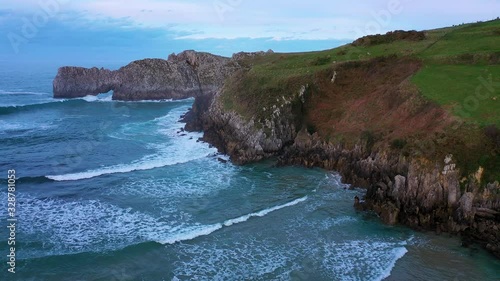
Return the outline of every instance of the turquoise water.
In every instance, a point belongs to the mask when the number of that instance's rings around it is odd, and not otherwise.
[[[500,263],[481,249],[463,249],[456,238],[414,232],[406,228],[382,225],[374,214],[356,212],[352,207],[353,197],[362,195],[364,191],[342,184],[336,172],[296,167],[274,167],[272,161],[240,167],[219,160],[227,158],[205,143],[197,141],[201,134],[183,132],[179,119],[191,106],[193,100],[153,102],[114,102],[109,95],[71,100],[52,100],[50,90],[54,71],[41,68],[37,70],[2,71],[0,81],[0,173],[4,174],[0,196],[3,223],[7,226],[7,170],[16,169],[18,227],[16,235],[16,274],[7,273],[7,238],[0,246],[4,258],[0,280],[384,280],[499,280]],[[7,227],[0,227],[0,237],[9,237]]]

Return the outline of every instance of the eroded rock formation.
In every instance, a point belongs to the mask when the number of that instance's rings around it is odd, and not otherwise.
[[[180,99],[213,93],[223,85],[225,79],[240,67],[236,61],[231,59],[206,53],[191,51],[185,51],[177,55],[173,54],[169,56],[168,60],[158,59],[147,59],[136,61],[115,71],[111,71],[106,69],[73,67],[61,67],[53,83],[54,98],[70,98],[81,97],[114,91],[113,100],[148,100],[171,99]]]

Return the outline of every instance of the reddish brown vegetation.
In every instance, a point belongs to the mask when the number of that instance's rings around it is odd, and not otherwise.
[[[369,131],[392,139],[405,137],[418,133],[428,134],[439,131],[451,123],[453,118],[442,108],[422,98],[417,88],[409,82],[409,78],[422,67],[419,61],[408,58],[387,57],[389,58],[379,58],[365,62],[350,62],[339,65],[335,70],[324,71],[316,75],[315,87],[306,105],[307,113],[306,119],[308,124],[314,124],[314,128],[322,137],[337,136],[358,136],[363,132]],[[334,71],[338,74],[334,83],[330,82]]]

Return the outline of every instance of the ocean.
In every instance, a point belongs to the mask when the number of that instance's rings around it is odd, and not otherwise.
[[[333,171],[295,167],[276,167],[272,160],[244,166],[233,165],[213,147],[198,140],[203,134],[183,132],[180,117],[189,110],[194,100],[142,102],[112,102],[110,94],[71,100],[52,100],[52,82],[57,70],[55,66],[4,67],[0,71],[0,208],[2,217],[0,231],[1,280],[319,280],[500,280],[500,261],[478,247],[463,248],[458,238],[443,234],[415,232],[405,227],[383,225],[375,214],[354,211],[353,196],[362,196],[364,191],[342,183],[339,175]],[[8,170],[15,170],[15,273],[9,272],[10,237],[8,205]]]

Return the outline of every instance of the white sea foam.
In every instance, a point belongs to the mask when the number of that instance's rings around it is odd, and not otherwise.
[[[19,216],[23,218],[23,223],[18,230],[25,236],[24,241],[43,241],[45,250],[41,252],[36,249],[25,248],[28,257],[70,254],[85,252],[95,252],[115,250],[131,245],[159,239],[159,235],[163,235],[174,229],[182,229],[188,226],[183,222],[181,214],[162,219],[141,212],[96,200],[67,201],[59,199],[42,199],[30,198],[20,195],[19,199]],[[177,209],[172,209],[169,213],[179,213]]]
[[[222,228],[222,224],[215,224],[211,225],[195,226],[184,229],[180,232],[172,235],[166,239],[158,242],[164,244],[172,244],[183,241],[191,240],[201,236],[205,236],[210,234]]]
[[[321,227],[321,229],[326,230],[332,229],[336,229],[340,226],[345,227],[345,225],[349,224],[358,223],[358,221],[355,217],[351,216],[339,216],[341,217],[336,217],[326,218],[322,220],[319,222],[317,227]]]
[[[23,217],[23,223],[20,230],[25,236],[25,241],[44,241],[44,251],[38,251],[34,249],[26,248],[26,256],[31,258],[39,256],[71,254],[86,252],[96,252],[119,249],[131,245],[151,241],[159,241],[163,244],[174,244],[181,241],[185,241],[208,235],[224,227],[224,223],[219,223],[207,225],[191,222],[189,216],[173,205],[167,212],[168,216],[158,217],[129,208],[102,202],[98,200],[90,200],[68,201],[60,199],[39,199],[25,196],[21,194],[18,199],[20,207],[20,217]],[[304,201],[305,197],[285,204],[267,209],[258,213],[262,215]],[[245,220],[229,220],[225,222],[233,221],[230,225]]]
[[[398,260],[404,256],[408,251],[405,247],[399,247],[392,250],[391,249],[392,258],[387,265],[387,267],[382,269],[378,277],[377,277],[372,281],[381,281],[390,276],[393,268],[394,268],[397,261]]]
[[[325,253],[323,261],[323,267],[328,270],[330,275],[334,276],[338,279],[351,281],[364,280],[379,281],[387,278],[394,267],[397,260],[404,256],[408,252],[401,242],[396,242],[384,241],[376,239],[367,239],[365,240],[357,240],[327,243],[325,246]],[[356,263],[351,262],[356,260]]]
[[[50,129],[55,127],[52,123],[48,122],[43,123],[38,121],[26,122],[12,121],[8,121],[0,120],[0,133],[5,133],[15,131],[24,131],[41,130],[41,131]]]
[[[22,90],[17,91],[1,90],[0,91],[0,95],[50,95],[52,94],[46,92],[42,92],[24,91],[20,91]]]
[[[257,237],[243,233],[231,233],[227,239],[218,239],[216,243],[212,241],[201,241],[189,244],[179,243],[173,246],[176,252],[190,257],[188,262],[179,261],[175,263],[174,273],[178,276],[189,276],[194,279],[207,280],[218,280],[233,279],[237,276],[236,280],[259,279],[288,280],[292,279],[303,280],[338,280],[359,281],[363,280],[378,281],[388,277],[397,262],[407,251],[404,246],[406,242],[378,237],[367,237],[360,240],[342,239],[333,234],[327,235],[321,230],[308,223],[296,224],[293,231],[282,233],[277,240],[267,235],[291,223],[290,217],[276,222],[276,226],[269,225],[269,232],[262,233]]]
[[[58,181],[72,181],[92,178],[104,175],[119,173],[127,173],[135,171],[149,170],[173,165],[185,163],[204,158],[216,152],[216,150],[200,145],[196,141],[195,139],[184,139],[176,141],[173,145],[167,146],[158,151],[158,153],[146,156],[139,160],[129,164],[122,164],[99,169],[76,173],[72,173],[63,175],[49,175],[47,178]]]
[[[206,158],[196,163],[196,165],[191,165],[189,169],[180,169],[176,170],[176,177],[169,177],[157,178],[159,177],[137,178],[131,177],[127,182],[117,188],[103,190],[107,195],[114,196],[129,196],[149,199],[152,204],[156,204],[160,207],[172,201],[179,201],[187,198],[191,201],[205,205],[209,204],[210,198],[218,192],[232,187],[235,191],[234,185],[231,184],[231,179],[237,175],[236,172],[238,167],[230,165],[226,165],[221,169],[222,164],[210,158]]]
[[[247,221],[249,218],[254,217],[262,217],[268,214],[277,210],[296,205],[307,200],[308,196],[305,196],[305,197],[297,199],[288,203],[270,208],[257,212],[249,214],[233,219],[228,220],[224,222],[224,226],[231,226],[231,225]]]
[[[329,173],[325,174],[325,180],[328,184],[328,186],[334,186],[339,188],[348,189],[351,187],[349,184],[346,184],[342,182],[342,178],[339,173],[334,172],[333,173]]]
[[[84,101],[91,102],[111,102],[112,100],[112,96],[110,95],[98,96],[100,95],[94,96],[96,95],[88,95],[86,96],[78,99],[86,100]]]
[[[294,247],[287,247],[284,245],[276,245],[272,238],[258,239],[246,233],[235,233],[237,242],[231,239],[225,240],[219,240],[215,243],[209,242],[205,243],[187,244],[179,243],[173,246],[176,252],[189,257],[187,261],[175,261],[173,273],[180,278],[188,276],[192,280],[290,280],[290,278],[275,278],[273,275],[281,269],[289,267],[291,258],[297,254]]]
[[[127,173],[135,171],[149,170],[174,165],[181,164],[204,158],[217,152],[216,148],[210,148],[208,144],[196,141],[201,135],[198,133],[185,133],[179,134],[178,132],[184,125],[178,121],[180,117],[187,109],[187,107],[172,110],[168,115],[138,125],[138,129],[132,130],[128,127],[127,131],[121,133],[130,138],[137,138],[138,133],[145,133],[138,130],[147,123],[153,123],[154,125],[152,134],[167,135],[174,140],[168,143],[164,138],[159,138],[157,143],[152,143],[148,145],[158,151],[154,154],[148,155],[131,163],[125,164],[121,164],[80,172],[61,175],[48,175],[47,178],[57,181],[73,181],[93,178],[104,175],[120,173]],[[124,138],[121,136],[114,136],[117,138]]]
[[[128,102],[145,103],[161,103],[168,102],[179,103],[188,102],[192,102],[196,99],[192,97],[191,98],[181,99],[170,99],[154,100],[150,100],[132,101],[122,101],[124,102]]]
[[[172,99],[152,100],[129,101],[113,100],[111,94],[106,94],[102,95],[88,95],[84,97],[78,98],[76,99],[86,100],[84,101],[91,102],[106,102],[127,103],[174,103],[193,102],[195,98],[180,99],[176,100]]]
[[[359,229],[360,221],[357,216],[338,210],[327,215],[319,221],[308,219],[310,215],[326,209],[323,193],[320,200],[318,202],[316,195],[312,197],[311,203],[306,206],[307,211],[296,216],[288,218],[283,227],[289,236],[287,240],[292,241],[299,252],[311,256],[314,264],[305,266],[292,266],[294,274],[304,275],[311,280],[317,279],[321,276],[326,276],[333,280],[359,281],[363,280],[378,281],[388,277],[399,259],[407,253],[406,245],[412,241],[413,237],[403,240],[381,236],[376,234],[365,236],[358,232],[351,232],[352,229]],[[345,193],[346,191],[337,190],[337,193]]]
[[[179,233],[172,236],[165,240],[158,241],[159,243],[164,244],[172,244],[183,241],[190,240],[202,236],[208,235],[224,227],[228,227],[240,223],[245,222],[252,217],[262,217],[272,212],[288,207],[298,204],[307,200],[307,195],[306,197],[300,198],[285,204],[265,209],[261,211],[241,216],[237,218],[227,220],[224,222],[211,225],[201,226],[197,226],[190,229],[186,229]]]
[[[30,102],[24,103],[16,103],[20,101],[14,101],[14,103],[9,103],[0,105],[0,108],[26,108],[31,106],[35,106],[46,105],[57,103],[68,101],[69,100],[63,99],[54,99],[50,97],[48,97],[41,100],[36,101],[32,100],[28,101]]]
[[[108,167],[102,169],[92,170],[84,172],[67,174],[63,175],[50,175],[46,177],[56,181],[74,181],[79,180],[88,179],[105,175],[119,173],[127,173],[135,171],[149,170],[162,167],[179,164],[185,163],[208,156],[209,153],[202,155],[194,155],[191,157],[184,155],[184,157],[179,157],[182,155],[177,155],[168,157],[168,154],[156,155],[151,155],[142,159],[142,160],[129,164],[124,164]],[[164,156],[168,158],[162,159],[161,160],[161,156]],[[156,159],[147,159],[153,157]]]

